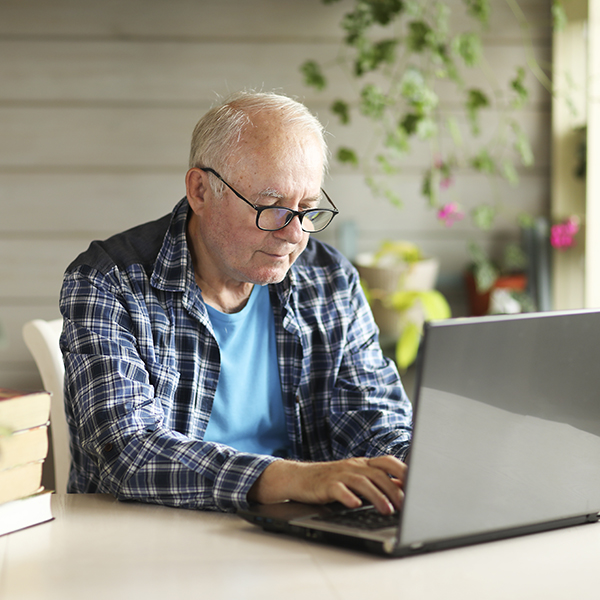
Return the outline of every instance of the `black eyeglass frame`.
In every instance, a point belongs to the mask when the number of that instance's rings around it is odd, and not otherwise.
[[[200,170],[213,174],[225,185],[240,199],[257,211],[256,220],[256,224],[257,228],[263,231],[278,231],[284,228],[290,224],[294,217],[298,216],[302,230],[308,233],[317,233],[322,231],[331,224],[332,220],[340,212],[323,188],[320,189],[334,209],[322,208],[316,208],[303,211],[296,211],[286,207],[262,206],[254,204],[248,200],[223,179],[221,175],[212,168],[204,167],[199,167]],[[287,218],[284,225],[275,229],[267,229],[259,225],[260,216],[263,211],[274,209],[282,210],[288,212],[291,216]],[[327,212],[332,214],[331,218],[325,226],[316,230],[306,230],[303,226],[302,222],[306,215],[315,212]]]

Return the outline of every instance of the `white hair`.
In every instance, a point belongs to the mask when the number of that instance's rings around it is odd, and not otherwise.
[[[327,170],[329,154],[325,137],[325,130],[317,118],[301,103],[284,95],[272,92],[253,92],[245,91],[236,93],[212,108],[202,117],[195,127],[192,136],[189,161],[189,167],[212,167],[227,177],[228,160],[236,149],[247,126],[252,125],[252,117],[264,111],[276,112],[281,124],[314,135],[321,144],[324,172]],[[215,193],[221,195],[224,186],[215,178],[210,178]]]

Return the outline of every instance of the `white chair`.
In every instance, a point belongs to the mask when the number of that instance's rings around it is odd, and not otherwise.
[[[36,319],[25,323],[22,331],[24,340],[36,363],[45,389],[52,393],[50,423],[54,464],[55,490],[62,493],[66,492],[70,463],[69,434],[64,409],[64,366],[61,352],[59,346],[59,340],[63,323],[62,319],[48,321]]]

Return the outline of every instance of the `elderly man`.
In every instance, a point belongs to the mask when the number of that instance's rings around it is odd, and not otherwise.
[[[381,355],[376,328],[353,268],[338,252],[310,236],[328,225],[338,211],[321,186],[328,158],[321,124],[303,105],[278,94],[241,93],[209,111],[197,124],[193,136],[185,196],[165,218],[135,228],[101,242],[95,242],[67,268],[59,304],[65,321],[61,342],[66,368],[66,409],[71,437],[72,465],[69,483],[70,492],[109,492],[120,498],[202,509],[235,510],[254,502],[273,503],[290,499],[316,503],[339,501],[352,508],[367,499],[385,514],[400,506],[411,430],[411,409],[394,366]]]

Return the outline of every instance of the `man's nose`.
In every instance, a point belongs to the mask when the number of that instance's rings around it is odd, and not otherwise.
[[[286,240],[289,243],[293,243],[295,244],[300,242],[305,234],[301,226],[299,216],[295,215],[289,223],[283,228],[274,232],[273,232],[276,236]]]

